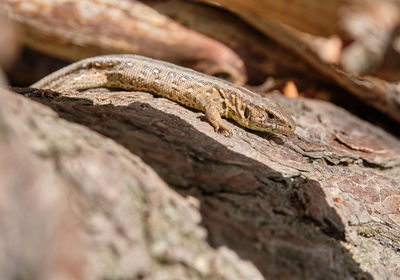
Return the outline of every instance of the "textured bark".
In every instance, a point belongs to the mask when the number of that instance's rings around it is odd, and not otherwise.
[[[329,0],[325,1],[313,0],[291,0],[291,2],[270,0],[250,0],[246,1],[238,0],[197,0],[204,2],[221,5],[236,11],[249,11],[254,15],[256,19],[266,17],[276,21],[288,24],[306,32],[322,36],[337,34],[340,30],[340,23],[339,21],[340,13],[339,9],[351,2],[358,2],[353,0]]]
[[[262,84],[267,78],[274,77],[275,80],[281,78],[294,79],[299,86],[308,78],[313,80],[323,78],[321,75],[292,52],[281,46],[248,24],[242,19],[228,11],[204,4],[181,0],[142,0],[140,1],[179,23],[191,29],[199,32],[224,43],[238,54],[245,64],[248,77],[248,83],[253,84]]]
[[[0,88],[0,226],[1,231],[0,240],[0,273],[2,279],[88,279],[85,261],[85,254],[82,237],[82,225],[73,210],[80,207],[72,184],[58,172],[56,150],[51,150],[50,139],[44,140],[45,134],[40,135],[40,129],[32,121],[30,114],[38,111],[37,104],[28,103]],[[50,110],[38,110],[45,115]]]
[[[196,0],[194,1],[204,2],[220,6],[239,14],[245,13],[251,15],[254,21],[262,20],[266,18],[275,22],[284,24],[310,34],[325,37],[332,35],[354,35],[353,30],[348,25],[349,21],[348,17],[352,18],[356,12],[361,12],[369,16],[368,20],[373,20],[379,18],[383,24],[379,27],[383,28],[389,18],[393,16],[399,18],[395,14],[399,12],[399,1],[387,0],[376,1],[372,0],[328,0],[324,1],[314,0],[292,0],[289,2],[285,1],[265,0],[250,0],[246,1],[236,0]],[[359,23],[356,27],[359,32],[361,26],[365,27],[365,23],[361,22],[362,20],[366,20],[365,16]],[[382,12],[386,14],[386,17],[379,17]]]
[[[60,119],[55,112],[37,103],[1,89],[0,118],[0,163],[1,171],[0,224],[2,231],[0,238],[0,266],[2,279],[263,279],[252,263],[239,259],[235,252],[225,247],[214,249],[206,242],[206,230],[198,225],[201,219],[196,199],[182,197],[169,188],[151,168],[125,148],[114,141],[80,125]],[[83,109],[91,103],[83,99],[65,99],[55,103],[66,105],[65,112]],[[93,121],[98,116],[89,113]],[[150,139],[141,142],[149,144]]]
[[[200,112],[192,111],[163,98],[157,98],[147,93],[115,92],[94,90],[83,93],[73,93],[53,99],[35,98],[56,112],[25,99],[3,92],[0,110],[17,136],[22,139],[32,155],[53,165],[60,180],[66,180],[78,194],[87,242],[83,250],[88,253],[88,270],[96,277],[146,279],[395,279],[400,277],[399,231],[400,175],[400,141],[384,131],[353,116],[344,110],[324,102],[301,99],[289,101],[280,96],[273,96],[294,114],[298,127],[294,136],[289,137],[249,131],[236,126],[232,139],[216,134]]]
[[[20,39],[24,44],[32,48],[68,61],[74,61],[97,55],[115,53],[133,53],[168,61],[177,64],[192,68],[211,75],[221,75],[238,84],[243,84],[246,79],[246,75],[243,63],[237,55],[229,48],[219,42],[187,28],[160,14],[151,8],[137,1],[92,0],[88,1],[74,0],[53,1],[45,0],[33,0],[28,2],[21,0],[7,0],[4,5],[8,15],[19,27]]]

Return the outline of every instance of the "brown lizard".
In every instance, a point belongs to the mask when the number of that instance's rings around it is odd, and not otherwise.
[[[114,88],[149,92],[158,95],[162,96],[195,109],[205,112],[207,119],[217,131],[221,130],[232,134],[232,128],[222,122],[221,117],[231,118],[244,127],[254,130],[290,135],[295,129],[295,122],[287,111],[278,104],[268,99],[255,94],[248,90],[221,79],[165,62],[136,55],[106,55],[85,59],[72,64],[49,75],[32,85],[35,88],[42,88],[62,92],[73,90],[81,90],[93,88]]]

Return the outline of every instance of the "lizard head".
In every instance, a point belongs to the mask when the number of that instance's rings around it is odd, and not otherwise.
[[[243,126],[253,130],[269,132],[282,134],[289,135],[293,133],[296,127],[296,125],[293,119],[289,113],[277,103],[265,98],[257,99],[257,104],[251,103],[246,104],[241,108],[234,114],[232,114],[232,118],[237,122]]]

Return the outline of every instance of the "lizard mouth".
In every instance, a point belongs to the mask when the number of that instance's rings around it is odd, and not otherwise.
[[[277,123],[267,124],[268,125],[250,124],[250,123],[245,126],[251,129],[264,132],[276,133],[277,134],[290,135],[294,133],[295,127],[294,125],[290,124],[286,125],[282,125]]]

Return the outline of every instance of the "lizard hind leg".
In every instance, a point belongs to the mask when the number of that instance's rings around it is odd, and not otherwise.
[[[221,131],[227,136],[231,136],[233,135],[233,131],[231,127],[229,125],[225,125],[222,121],[221,116],[219,112],[215,106],[211,103],[208,103],[205,107],[205,112],[207,120],[210,122],[216,132]]]

